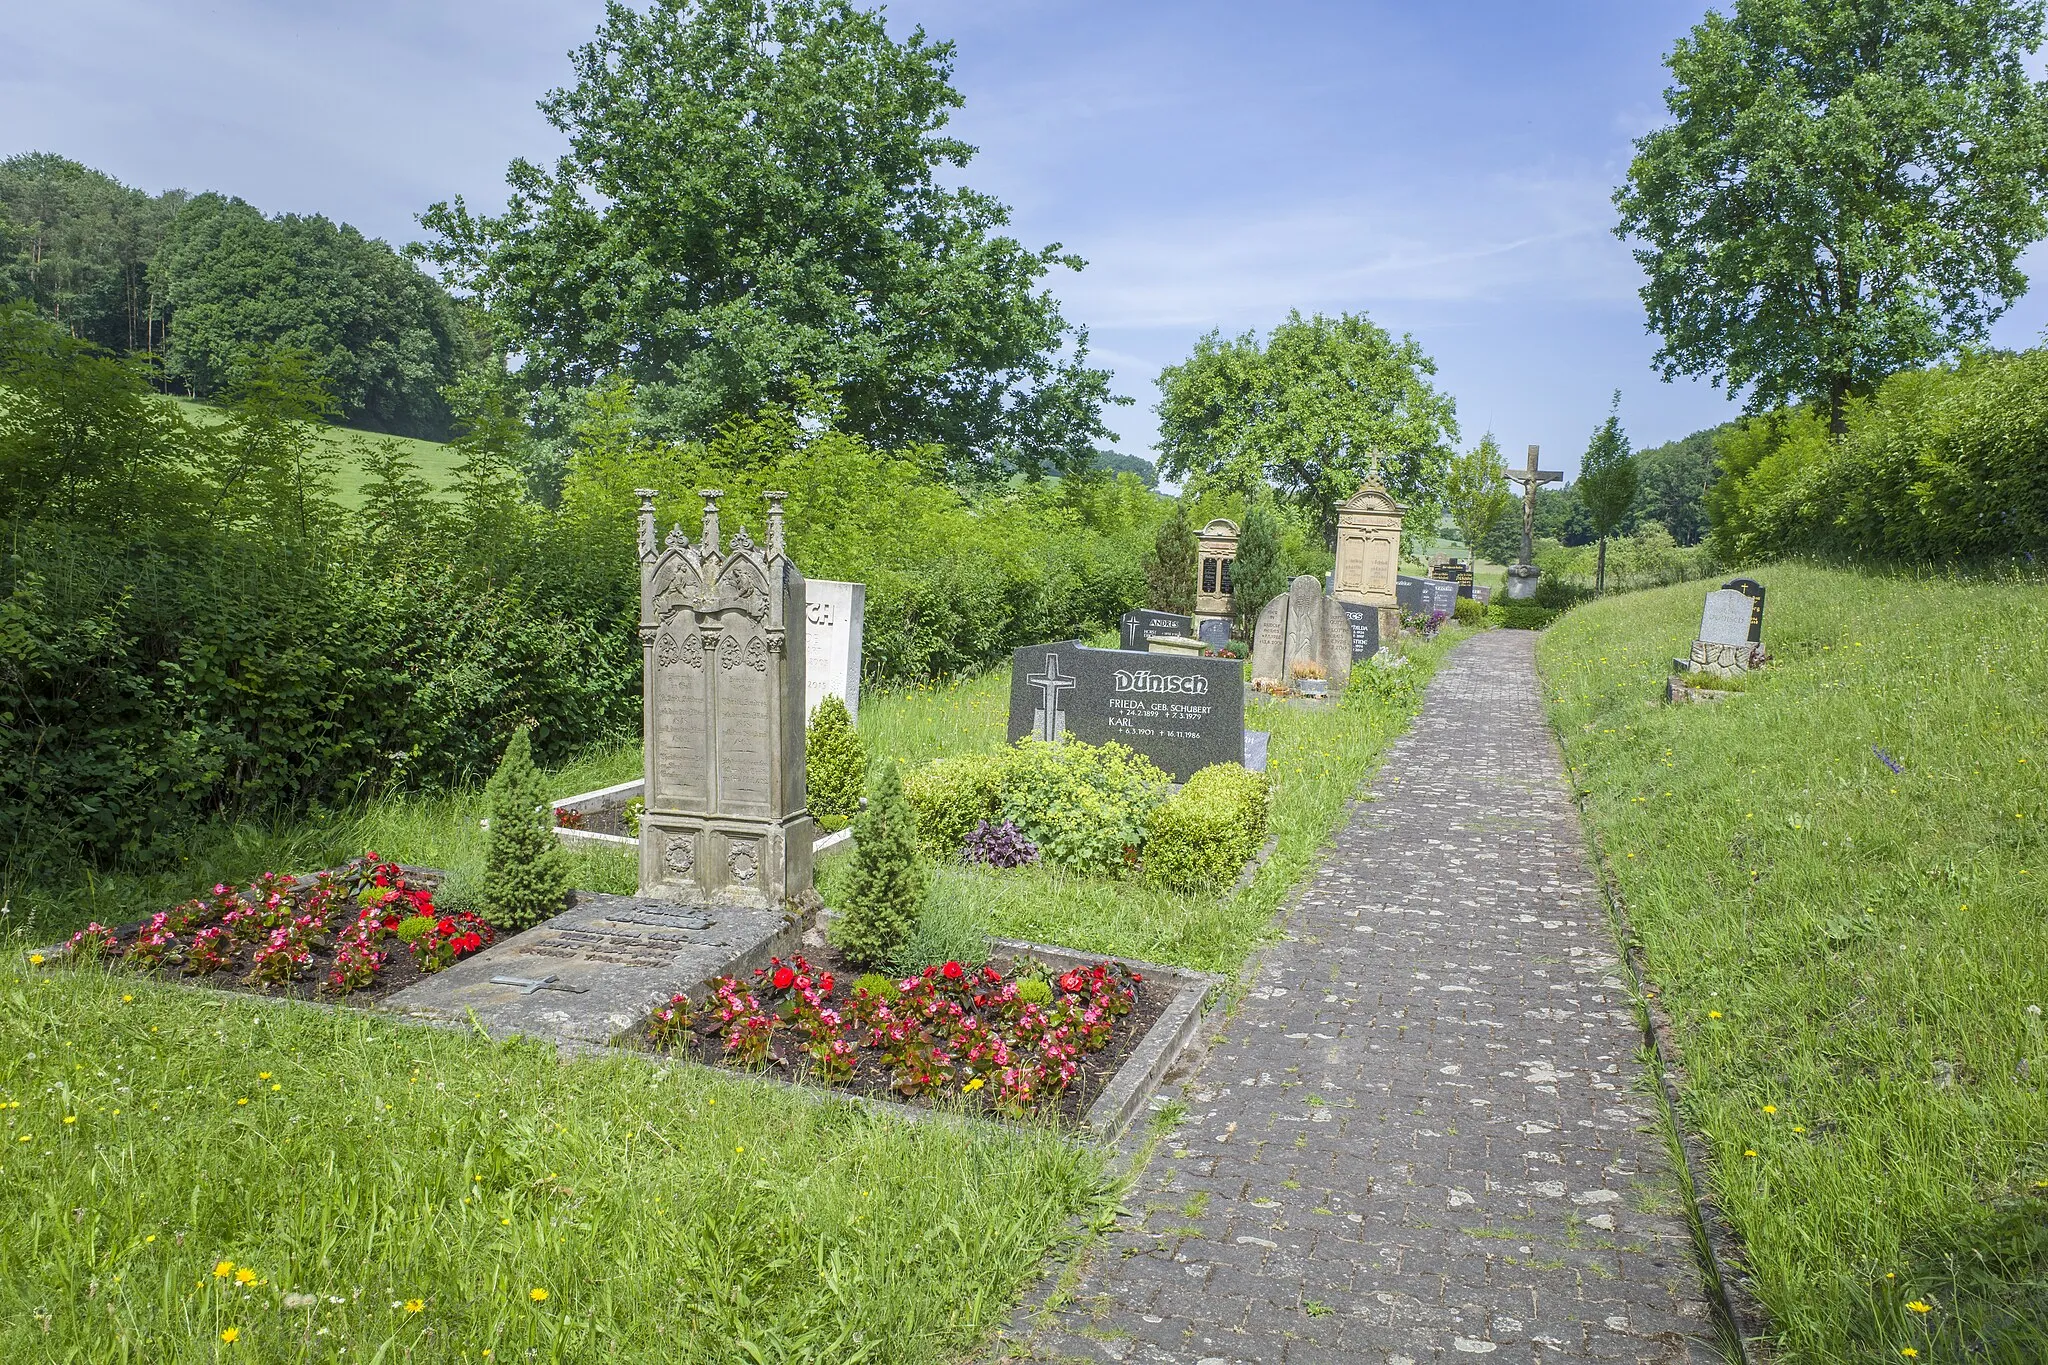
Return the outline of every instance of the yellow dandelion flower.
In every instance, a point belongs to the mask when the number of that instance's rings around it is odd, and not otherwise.
[[[241,1097],[236,1102],[238,1106],[248,1104],[249,1100],[245,1097]]]
[[[239,1328],[231,1326],[223,1330],[220,1335],[224,1343],[232,1344],[238,1340],[240,1335]]]
[[[258,1274],[250,1267],[245,1266],[236,1270],[234,1276],[237,1282],[246,1285],[254,1282]]]
[[[29,959],[31,966],[41,966],[45,961],[44,956],[40,954],[32,954]]]
[[[1707,1016],[1711,1019],[1719,1019],[1723,1017],[1722,1012],[1717,1010],[1710,1010]]]
[[[1745,1149],[1743,1155],[1748,1158],[1754,1158],[1758,1156],[1757,1150],[1753,1149]]]
[[[67,1115],[63,1120],[66,1125],[75,1124],[77,1120],[75,1115]]]
[[[223,1260],[214,1267],[213,1274],[215,1278],[226,1279],[234,1272],[234,1262],[227,1260]]]
[[[1766,1104],[1761,1107],[1763,1113],[1770,1115],[1774,1115],[1777,1111],[1776,1107],[1770,1104]]]
[[[1903,1347],[1901,1350],[1901,1355],[1909,1358],[1917,1358],[1918,1354],[1917,1348],[1909,1347]]]
[[[423,1311],[425,1306],[423,1301],[417,1298],[405,1300],[404,1311],[408,1314],[417,1314]]]
[[[549,1292],[546,1288],[535,1287],[529,1290],[529,1297],[531,1301],[537,1303],[543,1302],[548,1298]]]
[[[259,1080],[270,1080],[272,1073],[265,1071],[263,1072],[259,1072]]]
[[[1909,1302],[1904,1306],[1910,1311],[1921,1314],[1925,1314],[1931,1311],[1931,1305],[1917,1299]]]

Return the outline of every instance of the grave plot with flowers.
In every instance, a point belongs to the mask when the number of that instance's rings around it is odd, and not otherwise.
[[[681,993],[653,1013],[641,1036],[646,1046],[707,1063],[758,1071],[867,1096],[1019,1117],[1036,1114],[1079,1124],[1174,1001],[1182,973],[1158,982],[1120,962],[1061,968],[1020,952],[973,966],[950,960],[901,979],[859,969],[830,947],[822,960],[776,958],[745,980],[720,976],[697,1001]]]
[[[497,939],[499,930],[473,911],[435,906],[436,874],[397,865],[371,851],[341,867],[296,877],[267,872],[242,888],[218,882],[210,892],[137,923],[111,927],[94,922],[71,937],[61,951],[72,960],[114,963],[171,980],[305,998],[373,1000],[392,994],[485,948]]]

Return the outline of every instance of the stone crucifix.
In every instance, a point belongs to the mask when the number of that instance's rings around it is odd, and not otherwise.
[[[1521,550],[1518,568],[1525,571],[1532,569],[1533,549],[1533,523],[1537,491],[1541,485],[1562,480],[1562,472],[1538,470],[1539,446],[1533,444],[1527,447],[1527,465],[1524,470],[1508,469],[1503,472],[1508,480],[1522,485],[1524,509]],[[1523,572],[1516,577],[1534,577],[1533,573]]]

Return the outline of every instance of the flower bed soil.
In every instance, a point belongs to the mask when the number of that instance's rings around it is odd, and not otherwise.
[[[865,1039],[869,1031],[862,1028],[850,1075],[838,1081],[825,1079],[820,1063],[805,1052],[800,1030],[786,1023],[771,1033],[761,1061],[744,1062],[725,1044],[730,1025],[718,1020],[716,995],[692,1003],[687,1026],[662,1044],[663,1011],[625,1040],[632,1046],[738,1071],[769,1076],[870,1099],[935,1109],[962,1109],[994,1115],[1029,1113],[1053,1118],[1066,1127],[1083,1127],[1090,1109],[1171,1004],[1175,990],[1132,973],[1122,976],[1132,994],[1129,1012],[1113,1019],[1107,1042],[1093,1051],[1079,1051],[1070,1083],[1029,1106],[1003,1105],[995,1088],[985,1083],[970,1089],[957,1077],[922,1094],[907,1094],[900,1090],[879,1049]],[[828,978],[835,983],[828,1004],[850,1013],[861,969],[848,963],[837,951],[827,946],[796,960],[813,980]],[[736,983],[772,1012],[795,993],[774,990],[774,967],[757,972],[753,981]],[[1035,965],[1027,960],[1004,955],[985,963],[1009,982]],[[1047,975],[1053,983],[1070,974],[1054,968]],[[970,978],[979,977],[983,966],[962,968]],[[1120,964],[1100,964],[1120,973]],[[933,966],[926,977],[945,969]]]
[[[112,927],[91,925],[58,951],[69,957],[115,964],[159,980],[273,997],[362,1005],[375,1003],[434,974],[420,966],[413,952],[382,925],[384,920],[432,916],[442,923],[430,900],[441,874],[431,870],[380,863],[373,854],[340,867],[292,878],[269,875],[246,888],[216,887],[212,896],[191,902],[151,919]],[[324,927],[308,934],[301,963],[280,979],[260,979],[255,968],[271,940],[269,931],[250,939],[225,934],[219,941],[220,964],[209,971],[195,970],[189,958],[195,930],[222,922],[207,912],[225,902],[251,908],[277,894],[301,910],[312,906],[322,884],[342,887],[347,896],[334,898]],[[400,895],[379,922],[374,944],[383,958],[366,983],[342,993],[329,985],[330,976],[368,908],[360,897],[370,887]],[[181,915],[192,922],[192,929],[178,932],[172,952],[160,960],[146,951],[146,935],[178,922]],[[477,926],[479,942],[447,955],[450,962],[491,943],[501,931],[465,915],[462,927]]]

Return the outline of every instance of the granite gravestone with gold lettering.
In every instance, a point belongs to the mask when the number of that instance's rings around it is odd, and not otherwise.
[[[782,492],[767,493],[766,545],[756,545],[743,528],[721,541],[717,490],[703,490],[702,537],[693,545],[679,524],[658,541],[653,492],[641,490],[639,518],[644,704],[644,808],[640,830],[639,895],[684,902],[778,908],[812,890],[811,827],[805,788],[806,583],[784,548]]]

